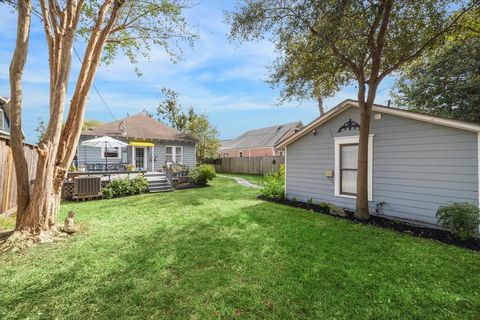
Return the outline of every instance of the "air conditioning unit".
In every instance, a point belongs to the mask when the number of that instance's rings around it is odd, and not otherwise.
[[[90,176],[88,177],[79,177],[74,180],[74,188],[73,199],[79,199],[84,198],[97,197],[102,196],[101,177],[97,176]]]

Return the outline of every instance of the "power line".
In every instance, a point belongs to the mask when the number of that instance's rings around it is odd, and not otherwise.
[[[103,97],[100,93],[100,92],[96,86],[95,83],[92,83],[92,85],[98,95],[106,108],[110,114],[114,119],[114,120],[118,120],[117,119],[107,104]],[[82,63],[80,56],[74,46],[73,45],[73,50],[75,53],[80,63]]]
[[[92,85],[94,89],[100,98],[106,108],[114,120],[118,120],[113,113],[109,107],[98,89],[95,84],[96,83],[92,83]],[[43,18],[40,12],[39,12],[32,7],[32,8],[31,12],[41,21],[39,22],[43,22]],[[81,62],[82,64],[81,58],[74,46],[72,46],[75,53],[81,65]],[[18,5],[12,1],[8,0],[4,0],[4,2],[10,3],[12,5],[16,7]]]

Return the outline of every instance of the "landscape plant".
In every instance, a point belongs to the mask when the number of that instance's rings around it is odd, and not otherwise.
[[[444,206],[439,207],[436,215],[438,219],[439,224],[463,240],[476,237],[478,233],[478,229],[480,222],[480,210],[478,206],[471,203],[452,202]]]
[[[139,176],[132,179],[128,177],[124,178],[118,178],[111,181],[107,186],[103,188],[103,197],[107,199],[121,197],[138,194],[146,192],[148,189],[148,182],[146,178],[142,175]]]
[[[266,174],[265,179],[263,183],[263,187],[260,192],[264,196],[270,198],[276,198],[283,199],[285,196],[285,165],[281,163],[279,170],[272,174]]]
[[[213,179],[216,175],[216,173],[215,169],[213,165],[203,164],[194,168],[189,171],[189,176],[190,182],[194,185],[202,186],[207,185],[208,181]]]

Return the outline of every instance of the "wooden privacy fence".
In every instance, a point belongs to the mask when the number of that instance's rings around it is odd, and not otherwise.
[[[15,172],[15,168],[11,148],[8,143],[8,140],[0,139],[0,215],[8,215],[14,212],[16,208],[17,192],[17,186]],[[35,170],[38,157],[35,146],[29,145],[24,145],[25,153],[29,169],[29,180],[32,181],[35,177]]]
[[[284,156],[264,156],[262,157],[254,157],[232,158],[223,158],[217,159],[214,165],[217,172],[222,173],[234,173],[255,174],[262,175],[267,173],[271,173],[275,172],[279,170],[280,164],[284,164],[285,162]]]

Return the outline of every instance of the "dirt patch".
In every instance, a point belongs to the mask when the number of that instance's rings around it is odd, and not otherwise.
[[[375,216],[370,215],[370,219],[364,221],[356,219],[353,211],[345,210],[345,216],[332,215],[328,207],[298,201],[293,201],[286,199],[270,198],[260,195],[259,199],[284,205],[299,208],[333,216],[340,219],[345,219],[357,223],[372,225],[417,237],[431,239],[451,245],[476,251],[480,251],[480,239],[473,239],[461,240],[457,237],[448,231],[417,226],[412,225],[401,221],[389,219],[385,217]]]

